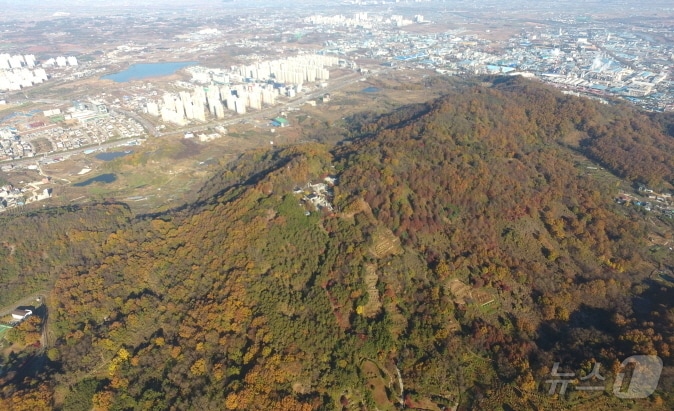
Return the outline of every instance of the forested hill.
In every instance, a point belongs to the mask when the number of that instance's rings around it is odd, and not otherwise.
[[[63,264],[50,297],[49,327],[54,336],[41,373],[26,373],[19,361],[4,360],[18,371],[2,375],[0,409],[147,410],[309,410],[440,409],[458,404],[463,409],[643,409],[664,410],[673,408],[670,348],[673,341],[672,285],[664,274],[674,265],[670,253],[652,245],[651,236],[672,238],[670,219],[614,203],[618,179],[607,172],[588,173],[588,157],[626,180],[664,190],[674,182],[673,143],[666,131],[670,117],[653,118],[624,106],[608,106],[563,95],[534,83],[512,78],[483,84],[449,85],[446,98],[380,115],[365,115],[353,124],[349,140],[335,148],[313,143],[248,154],[207,183],[197,204],[169,214],[136,220],[108,233],[88,264]],[[620,400],[610,392],[620,361],[634,354],[660,355],[666,366],[658,391],[648,399]],[[607,392],[568,390],[566,396],[548,396],[550,374],[554,361],[583,377],[599,362]]]

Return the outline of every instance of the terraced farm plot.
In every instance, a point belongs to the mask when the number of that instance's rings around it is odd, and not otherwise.
[[[370,318],[375,316],[380,310],[382,305],[381,303],[379,291],[376,286],[379,278],[376,272],[376,264],[368,264],[365,268],[364,280],[369,297],[367,304],[364,307],[364,315]]]
[[[454,297],[454,301],[459,305],[466,305],[467,301],[471,296],[471,290],[469,286],[457,279],[451,279],[447,285],[447,288]]]
[[[395,236],[391,230],[384,227],[378,227],[373,235],[373,244],[371,248],[371,252],[376,258],[380,259],[390,255],[394,255],[399,254],[403,251],[399,239]]]

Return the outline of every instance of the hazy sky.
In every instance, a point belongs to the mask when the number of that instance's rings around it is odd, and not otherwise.
[[[66,13],[73,16],[112,14],[152,9],[157,10],[216,9],[222,10],[228,6],[228,2],[220,0],[83,0],[0,0],[0,20],[31,20],[49,18],[55,14],[62,15]],[[283,2],[279,0],[233,0],[230,4],[237,4],[237,8],[243,8],[270,5],[302,3],[304,1],[292,2]]]
[[[173,11],[182,10],[213,10],[226,11],[230,9],[241,10],[260,7],[281,7],[285,9],[297,8],[303,11],[308,11],[307,5],[313,5],[312,9],[319,11],[326,5],[335,6],[350,2],[346,0],[0,0],[0,21],[23,20],[36,20],[53,17],[54,13],[61,15],[68,13],[73,16],[116,14],[136,11],[161,10]],[[397,5],[401,7],[419,7],[428,10],[436,5],[444,9],[448,7],[479,10],[516,10],[520,7],[524,10],[545,10],[576,13],[603,13],[611,10],[639,14],[648,10],[661,12],[670,15],[674,8],[673,0],[506,0],[427,0],[417,4],[410,0],[401,0]],[[356,11],[358,6],[348,5],[340,12],[348,14]],[[387,0],[387,8],[393,5],[394,0]],[[365,0],[373,4],[375,0]]]

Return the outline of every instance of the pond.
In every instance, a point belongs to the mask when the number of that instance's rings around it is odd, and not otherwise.
[[[177,71],[185,67],[198,64],[198,62],[190,61],[185,61],[183,62],[170,62],[133,64],[123,71],[103,76],[102,79],[108,79],[117,82],[126,82],[148,78],[164,76],[173,74]]]
[[[117,158],[122,157],[128,155],[132,153],[132,151],[123,151],[119,152],[106,152],[98,154],[94,157],[100,160],[107,161],[111,161]]]
[[[87,186],[94,183],[99,182],[107,184],[116,181],[117,179],[116,175],[111,173],[107,174],[102,174],[79,183],[73,184],[73,186],[78,187],[82,187]]]
[[[368,87],[362,90],[362,92],[368,93],[372,93],[379,92],[380,90],[379,88],[375,87]]]

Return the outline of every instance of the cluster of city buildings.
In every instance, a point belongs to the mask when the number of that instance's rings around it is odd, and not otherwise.
[[[32,147],[29,143],[22,141],[17,129],[14,127],[4,127],[0,129],[0,161],[34,156],[34,152]]]
[[[76,56],[59,56],[55,58],[50,58],[43,62],[42,65],[44,67],[55,67],[78,66],[78,62]]]
[[[11,55],[6,53],[0,55],[0,91],[17,91],[47,81],[49,77],[44,67],[55,67],[77,66],[77,60],[74,56],[51,58],[41,64],[42,67],[37,67],[37,62],[34,55]]]
[[[636,33],[629,31],[612,31],[598,26],[589,28],[583,27],[553,30],[549,29],[523,32],[518,38],[511,39],[498,60],[494,62],[497,71],[527,72],[558,87],[588,95],[603,96],[620,96],[650,110],[661,111],[674,109],[674,97],[671,78],[671,64],[674,59],[674,47],[670,44],[656,44],[650,35]]]
[[[260,110],[264,105],[271,106],[275,104],[279,91],[273,84],[259,83],[249,83],[229,86],[219,86],[215,84],[205,87],[198,86],[192,92],[184,91],[177,93],[165,93],[161,102],[149,101],[146,105],[147,113],[156,117],[161,116],[162,121],[184,126],[191,120],[198,120],[205,123],[207,111],[213,118],[224,119],[226,110],[241,114],[245,114],[248,108]]]
[[[156,117],[161,115],[162,121],[172,123],[183,126],[187,124],[189,120],[195,120],[206,121],[205,112],[206,96],[203,89],[197,89],[192,93],[185,91],[179,92],[177,96],[169,93],[164,94],[162,102],[160,103],[150,101],[146,105],[147,113]]]
[[[5,53],[0,55],[0,69],[6,70],[11,69],[16,69],[24,67],[33,68],[36,66],[36,60],[34,55],[12,55]]]
[[[312,16],[305,19],[304,23],[330,36],[324,43],[324,51],[353,59],[365,58],[377,60],[385,65],[399,69],[430,69],[449,75],[506,74],[535,77],[569,92],[599,98],[612,96],[625,98],[646,109],[654,111],[674,110],[674,90],[671,73],[674,56],[674,43],[661,41],[667,30],[666,26],[658,28],[622,25],[607,27],[601,23],[580,21],[559,27],[554,21],[542,26],[525,25],[517,35],[503,40],[491,40],[474,32],[469,33],[464,29],[456,29],[438,33],[423,34],[408,32],[391,23],[395,16],[375,15],[356,13],[351,19],[343,16]],[[408,22],[426,25],[423,16],[418,15]]]
[[[30,69],[22,67],[23,68],[16,68],[0,70],[0,91],[16,91],[42,83],[48,80],[47,72],[43,68]]]
[[[211,68],[201,65],[187,67],[190,81],[176,81],[167,89],[153,82],[125,84],[122,92],[85,96],[90,103],[76,102],[71,108],[62,106],[6,122],[0,118],[0,160],[14,160],[52,151],[71,150],[112,140],[141,136],[147,130],[156,131],[160,122],[180,126],[203,123],[276,105],[279,101],[328,84],[334,66],[360,68],[363,73],[379,71],[382,67],[399,70],[430,70],[449,75],[504,74],[535,77],[570,93],[604,99],[614,96],[625,98],[646,109],[655,111],[674,110],[674,83],[671,76],[674,59],[674,44],[663,40],[671,37],[667,25],[629,24],[616,21],[610,24],[588,20],[556,21],[553,15],[523,25],[516,34],[498,38],[489,35],[479,18],[466,17],[463,27],[471,27],[471,32],[457,26],[454,30],[439,29],[420,14],[430,8],[402,8],[395,10],[387,7],[374,11],[359,11],[351,15],[320,13],[308,9],[302,18],[281,13],[237,18],[232,26],[190,28],[191,35],[172,35],[170,44],[154,38],[154,43],[137,44],[136,40],[101,54],[98,60],[80,65],[75,56],[61,56],[40,61],[33,55],[0,54],[0,90],[19,90],[51,78],[67,80],[92,75],[123,61],[144,58],[161,48],[162,52],[192,55],[216,52],[222,48],[241,47],[248,51],[235,57],[239,64],[226,68]],[[304,35],[312,36],[306,47],[300,41]],[[155,123],[139,112],[157,118]],[[238,33],[245,26],[246,34]],[[404,16],[400,10],[410,11]]]
[[[33,157],[39,154],[50,154],[98,145],[114,140],[128,140],[143,136],[145,132],[141,124],[132,118],[117,114],[108,112],[106,106],[100,103],[75,101],[71,106],[63,109],[59,108],[53,108],[48,110],[31,112],[24,116],[14,117],[0,122],[0,161],[17,160]],[[8,164],[2,166],[3,171],[10,170],[15,166]],[[51,161],[42,158],[42,162]],[[3,122],[12,124],[2,125]],[[29,165],[28,168],[38,166]]]
[[[216,119],[224,119],[226,111],[244,115],[248,109],[260,110],[265,106],[274,106],[279,96],[293,97],[302,92],[304,83],[323,82],[329,80],[329,67],[337,66],[339,59],[333,56],[313,54],[311,55],[301,55],[280,60],[267,61],[249,65],[235,66],[228,70],[207,68],[202,66],[194,66],[186,69],[192,76],[191,83],[179,83],[186,88],[192,88],[192,91],[181,91],[177,93],[165,93],[160,101],[148,101],[145,106],[146,112],[155,117],[161,117],[161,121],[181,126],[187,125],[191,120],[206,121],[207,114]]]
[[[279,83],[299,84],[320,81],[327,81],[329,78],[329,68],[338,65],[339,61],[337,57],[329,55],[311,54],[304,54],[279,60],[261,62],[253,65],[236,66],[232,68],[232,72],[244,79],[251,79],[261,81],[273,81]]]
[[[22,206],[34,202],[41,201],[52,197],[52,188],[43,188],[42,185],[49,184],[51,179],[45,178],[39,182],[32,182],[27,184],[22,188],[15,187],[11,185],[0,186],[0,212],[3,212],[9,209]]]
[[[421,23],[425,22],[423,15],[415,15],[413,19],[408,19],[401,15],[392,15],[388,16],[367,14],[367,12],[357,12],[352,17],[348,17],[341,14],[331,16],[313,15],[305,18],[303,21],[308,24],[326,26],[370,29],[380,26],[396,27],[397,28],[417,23]]]

